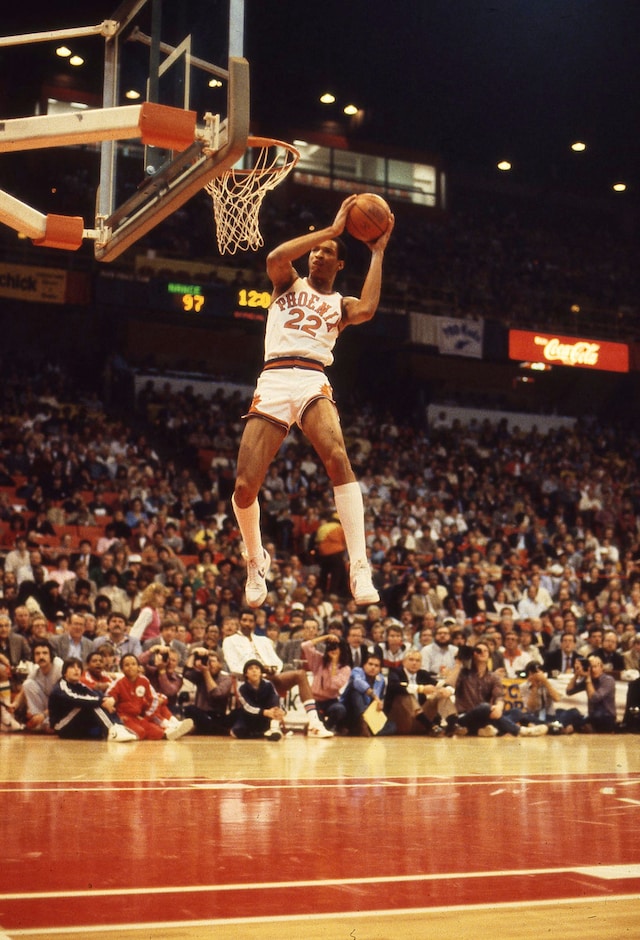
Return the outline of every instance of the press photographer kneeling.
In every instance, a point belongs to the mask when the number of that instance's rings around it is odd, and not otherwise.
[[[228,735],[231,724],[231,717],[228,713],[233,691],[233,680],[231,675],[223,669],[223,663],[217,652],[208,650],[204,647],[198,647],[190,653],[185,670],[185,678],[195,685],[195,699],[193,704],[186,705],[183,711],[185,716],[193,720],[196,734]]]
[[[603,661],[596,655],[592,655],[585,659],[579,659],[575,662],[573,675],[569,681],[566,690],[566,695],[573,695],[585,691],[588,699],[588,715],[582,717],[575,726],[575,730],[587,733],[592,731],[602,733],[614,732],[616,725],[616,702],[615,698],[616,690],[615,681],[612,676],[604,672]]]

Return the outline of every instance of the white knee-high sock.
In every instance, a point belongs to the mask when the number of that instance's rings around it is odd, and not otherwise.
[[[351,562],[366,559],[366,551],[363,498],[359,485],[356,481],[334,487],[334,496],[336,508],[344,531],[348,554]]]
[[[241,508],[237,505],[232,495],[232,504],[245,547],[248,559],[257,559],[262,560],[264,553],[260,530],[260,507],[257,499],[246,508]]]

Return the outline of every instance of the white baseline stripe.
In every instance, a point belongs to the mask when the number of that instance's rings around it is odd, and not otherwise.
[[[458,789],[469,787],[505,785],[542,785],[567,782],[568,776],[564,774],[545,778],[514,776],[484,777],[472,780],[459,781],[446,777],[430,777],[422,779],[411,777],[395,780],[379,780],[374,778],[347,782],[339,779],[322,781],[304,780],[292,782],[264,781],[209,781],[203,780],[167,781],[149,786],[133,783],[105,785],[97,781],[81,782],[60,786],[14,785],[0,784],[0,794],[33,793],[92,791],[96,794],[145,790],[151,792],[207,789],[280,790],[296,790],[355,789],[389,787],[440,787],[444,785]],[[594,783],[604,784],[613,783],[629,786],[640,785],[640,780],[622,780],[618,777],[590,777],[575,775],[581,784]]]
[[[637,878],[640,874],[640,865],[612,865],[602,869],[598,866],[588,867],[566,867],[474,872],[456,872],[395,876],[359,877],[340,879],[299,880],[291,881],[255,883],[236,883],[184,886],[141,886],[133,888],[104,889],[71,891],[25,892],[0,894],[0,901],[103,897],[120,896],[160,895],[210,893],[234,891],[261,891],[277,889],[290,889],[336,887],[353,885],[427,882],[495,878],[505,878],[538,875],[578,873],[596,878],[618,879]]]
[[[525,908],[557,907],[565,904],[570,906],[590,904],[602,904],[603,900],[608,904],[618,901],[640,901],[637,894],[620,894],[615,895],[583,897],[561,899],[461,905],[371,910],[364,912],[353,911],[318,914],[309,912],[309,914],[205,920],[175,921],[97,925],[73,927],[52,927],[11,930],[11,938],[45,934],[49,937],[58,934],[86,934],[112,931],[116,934],[123,931],[143,930],[144,931],[189,928],[262,924],[292,923],[304,920],[309,916],[313,916],[314,922],[348,918],[370,918],[459,913],[478,911],[517,910],[521,912]]]

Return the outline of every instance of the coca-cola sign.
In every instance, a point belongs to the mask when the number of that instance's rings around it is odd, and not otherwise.
[[[625,344],[564,336],[551,333],[538,333],[529,331],[509,330],[509,358],[514,360],[540,362],[545,364],[619,372],[629,372],[629,347]]]

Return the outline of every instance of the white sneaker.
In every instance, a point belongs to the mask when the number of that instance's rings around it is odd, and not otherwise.
[[[485,737],[487,738],[496,736],[498,734],[498,730],[492,725],[486,725],[486,726],[479,728],[477,733],[478,737]]]
[[[4,732],[15,732],[24,730],[24,725],[17,721],[8,709],[2,708],[2,719],[0,727],[0,730]]]
[[[170,728],[165,731],[165,736],[168,740],[175,741],[191,731],[194,726],[194,721],[188,718],[181,721],[176,725]]]
[[[535,736],[542,736],[548,734],[548,729],[547,725],[533,725],[525,726],[521,727],[520,732],[520,736],[526,736],[524,737]]]
[[[317,722],[310,722],[307,730],[308,736],[316,739],[333,737],[334,733],[319,721]]]
[[[268,552],[263,549],[264,554],[264,558],[261,563],[254,559],[247,559],[247,579],[245,589],[245,594],[248,607],[257,608],[263,605],[266,599],[268,591],[266,582],[266,578],[271,562],[271,558]]]
[[[350,580],[351,592],[357,605],[365,605],[378,603],[380,599],[379,593],[373,584],[370,566],[364,558],[356,561],[351,565],[350,572]]]
[[[125,743],[133,742],[139,740],[136,734],[124,726],[115,723],[108,731],[108,740],[116,742]]]
[[[279,723],[275,720],[271,722],[270,728],[263,734],[265,738],[270,741],[277,741],[281,740],[282,736],[282,731]]]

